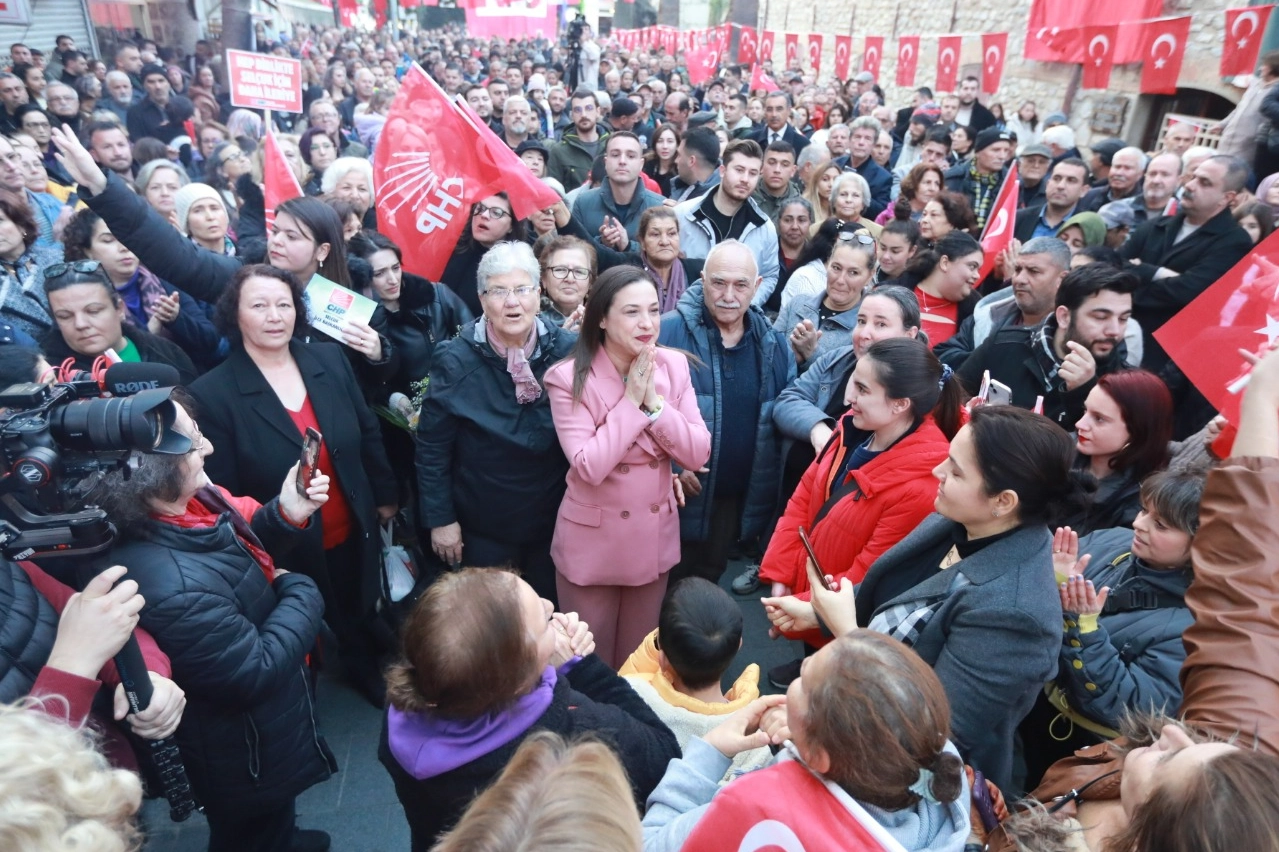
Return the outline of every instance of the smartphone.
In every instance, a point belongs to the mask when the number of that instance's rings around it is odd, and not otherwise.
[[[986,401],[987,405],[1011,405],[1011,388],[999,381],[992,379],[989,386],[989,391]]]
[[[836,591],[836,589],[827,578],[816,556],[806,532],[802,526],[798,528],[798,533],[801,541],[821,580],[823,587],[830,591]]]
[[[306,496],[308,487],[318,470],[318,461],[321,449],[322,435],[315,428],[308,427],[305,432],[303,444],[300,454],[296,484],[299,495]]]

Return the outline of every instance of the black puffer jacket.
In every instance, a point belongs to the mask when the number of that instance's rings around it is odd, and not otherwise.
[[[568,464],[557,437],[546,392],[530,404],[519,405],[505,359],[496,355],[476,323],[469,323],[456,338],[437,346],[418,429],[417,465],[421,524],[426,530],[459,522],[464,533],[469,531],[500,542],[527,544],[549,538],[565,491]],[[569,355],[577,336],[538,319],[540,339],[529,364],[540,385],[548,368]],[[493,511],[500,506],[521,507],[517,512]]]
[[[58,615],[53,606],[35,587],[26,573],[15,563],[8,560],[0,560],[0,702],[10,703],[28,694],[47,658],[56,638]]]
[[[236,536],[229,510],[211,528],[186,529],[154,520],[129,533],[113,553],[113,559],[127,566],[146,601],[140,621],[170,658],[174,680],[186,693],[188,703],[176,738],[196,796],[212,812],[247,815],[276,809],[337,770],[336,761],[318,730],[305,670],[305,657],[316,640],[324,607],[314,581],[299,574],[281,574],[269,585],[261,568]],[[251,529],[269,553],[281,554],[304,537],[304,531],[285,522],[274,499],[252,515]],[[200,497],[210,506],[221,497],[205,490]]]

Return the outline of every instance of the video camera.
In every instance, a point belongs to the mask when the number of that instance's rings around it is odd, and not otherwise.
[[[84,505],[84,497],[111,469],[129,471],[136,467],[136,452],[180,454],[190,449],[190,439],[172,430],[177,410],[169,397],[178,381],[176,370],[163,364],[118,363],[107,369],[103,382],[81,372],[65,382],[52,385],[29,383],[13,385],[0,393],[0,554],[13,560],[92,555],[108,550],[115,532],[102,509]]]
[[[75,557],[75,578],[67,577],[77,589],[106,567],[97,557],[108,550],[117,533],[102,509],[85,504],[85,497],[107,472],[122,469],[127,477],[137,464],[137,453],[184,454],[192,448],[191,438],[173,430],[177,409],[170,397],[179,380],[177,370],[167,365],[121,362],[108,367],[100,380],[90,373],[78,373],[57,384],[22,383],[0,391],[0,554],[11,560]],[[193,796],[178,749],[170,739],[147,742],[174,821],[182,821],[201,808]],[[136,638],[132,636],[114,658],[132,713],[146,709],[152,698],[152,685]]]

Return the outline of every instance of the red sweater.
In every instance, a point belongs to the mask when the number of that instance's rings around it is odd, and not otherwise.
[[[822,570],[838,579],[845,575],[855,583],[860,582],[876,559],[912,531],[934,508],[938,484],[931,471],[947,457],[950,444],[930,416],[913,432],[851,474],[859,487],[842,498],[814,528],[813,520],[839,484],[832,482],[852,449],[844,446],[843,435],[847,416],[840,421],[826,447],[806,471],[778,523],[763,560],[760,573],[761,580],[786,584],[796,593],[807,591],[806,553],[798,536],[798,526],[805,526]]]

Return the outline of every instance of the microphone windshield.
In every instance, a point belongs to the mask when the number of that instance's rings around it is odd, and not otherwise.
[[[116,397],[132,395],[141,391],[176,386],[181,382],[178,371],[170,365],[151,362],[119,362],[107,368],[105,379],[105,390]]]

